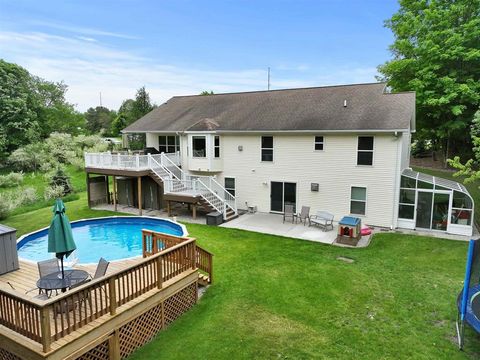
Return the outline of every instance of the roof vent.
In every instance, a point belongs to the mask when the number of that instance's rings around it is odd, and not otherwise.
[[[347,100],[345,99],[343,103],[343,107],[347,107]]]

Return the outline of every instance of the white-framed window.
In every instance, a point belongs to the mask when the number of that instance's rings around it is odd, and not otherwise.
[[[469,196],[461,192],[457,191],[453,191],[452,207],[451,216],[451,224],[462,225],[471,225],[472,217],[473,204]]]
[[[220,136],[214,136],[214,157],[216,158],[220,158]]]
[[[262,136],[261,139],[261,161],[264,162],[273,162],[273,136]]]
[[[159,152],[170,153],[180,152],[180,141],[179,136],[171,135],[162,136],[164,135],[158,137],[159,146],[158,148]]]
[[[224,181],[225,189],[233,196],[235,196],[235,178],[231,177],[225,177]]]
[[[374,136],[358,136],[357,155],[357,165],[365,165],[369,166],[373,165],[374,149]]]
[[[192,139],[192,153],[193,157],[203,158],[206,157],[206,137],[204,136],[193,136]]]
[[[366,213],[367,197],[367,188],[365,187],[352,186],[351,189],[350,212],[352,214],[361,215],[365,215]]]
[[[398,218],[413,220],[415,215],[416,191],[416,180],[402,175],[400,185],[399,208]]]
[[[315,136],[314,143],[314,149],[317,151],[323,151],[324,149],[324,136]]]

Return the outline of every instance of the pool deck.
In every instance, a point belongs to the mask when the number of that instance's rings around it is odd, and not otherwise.
[[[39,278],[38,268],[35,262],[19,259],[19,269],[2,275],[0,275],[0,289],[9,289],[13,290],[23,297],[30,298],[34,298],[38,296],[38,291],[36,291],[36,283]],[[141,256],[136,258],[133,258],[110,262],[107,272],[107,275],[124,269],[141,261]],[[86,265],[75,265],[71,267],[74,269],[84,270],[93,275],[96,269],[96,264],[90,264]]]

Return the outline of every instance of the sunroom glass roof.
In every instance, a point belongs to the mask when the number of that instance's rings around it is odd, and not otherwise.
[[[463,184],[450,180],[448,180],[443,178],[430,175],[411,170],[412,169],[403,169],[402,175],[410,178],[417,179],[421,181],[429,183],[453,190],[462,192],[470,195],[468,191]]]

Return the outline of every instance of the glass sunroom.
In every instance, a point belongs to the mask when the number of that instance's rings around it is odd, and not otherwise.
[[[410,169],[405,169],[402,173],[400,185],[400,192],[398,214],[398,227],[410,229],[443,231],[454,234],[471,236],[473,231],[473,223],[474,203],[472,198],[465,187],[461,184],[456,182],[414,171]]]

